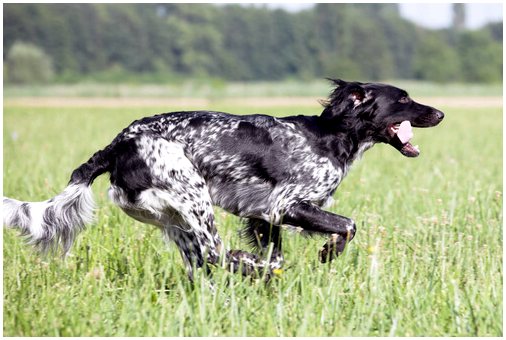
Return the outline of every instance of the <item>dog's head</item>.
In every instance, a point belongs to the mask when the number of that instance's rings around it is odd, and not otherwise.
[[[420,104],[412,100],[406,91],[386,84],[372,83],[348,82],[341,80],[330,79],[337,86],[326,103],[322,118],[338,121],[346,125],[346,128],[359,131],[362,138],[367,138],[374,142],[380,142],[387,143],[393,146],[405,156],[410,157],[417,157],[420,150],[409,142],[413,135],[411,127],[417,127],[421,128],[437,126],[445,116],[442,112],[432,107]]]

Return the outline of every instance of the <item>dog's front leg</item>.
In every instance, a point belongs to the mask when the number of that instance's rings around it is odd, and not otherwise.
[[[327,242],[319,252],[319,258],[322,263],[332,260],[344,251],[346,243],[352,240],[356,232],[356,225],[352,219],[325,211],[321,209],[317,206],[307,202],[300,202],[290,207],[285,213],[283,219],[283,223],[298,226],[308,232],[323,233],[331,236]]]

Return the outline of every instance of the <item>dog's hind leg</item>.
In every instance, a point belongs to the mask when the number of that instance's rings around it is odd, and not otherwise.
[[[143,191],[134,205],[130,204],[123,205],[119,204],[122,209],[130,216],[142,222],[148,223],[159,227],[167,241],[172,241],[177,245],[188,273],[189,279],[193,280],[195,268],[205,268],[207,274],[209,270],[208,265],[222,266],[234,272],[240,271],[244,275],[256,275],[265,272],[267,276],[271,275],[273,269],[279,269],[281,264],[275,261],[268,261],[254,254],[238,250],[225,251],[222,241],[214,224],[214,214],[209,196],[203,179],[199,180],[195,179],[191,181],[185,181],[186,185],[178,188],[184,188],[185,195],[173,184],[168,183],[163,189],[154,188]],[[112,186],[110,195],[116,203],[121,203],[123,195],[122,189]],[[185,176],[189,175],[189,171],[185,171]]]
[[[128,153],[125,157],[118,157],[115,169],[111,175],[112,186],[109,197],[128,214],[136,219],[160,227],[165,237],[175,242],[179,249],[188,270],[189,276],[193,279],[193,268],[199,268],[208,264],[221,265],[235,272],[241,270],[243,274],[252,274],[265,271],[269,275],[273,269],[279,268],[278,264],[258,258],[256,255],[241,251],[227,251],[223,249],[221,239],[214,224],[214,215],[211,198],[205,180],[185,154],[182,144],[151,136],[141,136],[133,142],[129,142]]]

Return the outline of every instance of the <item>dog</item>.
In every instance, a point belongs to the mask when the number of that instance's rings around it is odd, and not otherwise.
[[[219,112],[206,111],[172,112],[136,120],[117,135],[111,143],[73,171],[68,185],[63,192],[46,201],[28,203],[4,197],[4,224],[9,227],[17,227],[30,243],[43,252],[61,250],[64,255],[68,253],[75,238],[93,219],[94,205],[90,188],[96,177],[109,172],[111,185],[109,191],[109,198],[133,219],[159,227],[164,238],[177,244],[190,279],[194,279],[194,269],[203,267],[209,272],[208,265],[221,265],[244,275],[274,275],[283,265],[281,225],[301,228],[304,233],[325,235],[328,239],[319,252],[320,262],[330,261],[342,253],[346,244],[354,238],[357,226],[352,219],[323,210],[355,160],[376,143],[390,144],[404,156],[417,157],[420,150],[411,144],[412,129],[437,126],[445,116],[440,110],[413,101],[405,90],[381,83],[348,82],[340,79],[330,79],[334,87],[319,116],[292,116],[280,118],[258,114],[240,116]],[[215,225],[213,206],[218,206],[246,220],[242,233],[256,249],[256,253],[225,249]]]

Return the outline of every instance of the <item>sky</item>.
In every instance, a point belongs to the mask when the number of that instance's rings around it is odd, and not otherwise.
[[[452,19],[452,12],[451,3],[415,3],[409,2],[400,4],[400,11],[402,16],[422,26],[430,28],[444,28],[450,26]],[[503,7],[502,3],[480,3],[479,2],[466,4],[467,13],[466,18],[468,28],[478,28],[491,21],[502,21],[503,17]],[[309,8],[315,4],[309,3],[281,2],[283,3],[273,3],[265,4],[271,8],[281,8],[290,11],[297,11]],[[258,2],[257,5],[263,5]]]
[[[447,27],[451,24],[452,16],[452,3],[402,3],[400,7],[401,15],[406,18],[411,20],[423,26],[431,28],[442,28]],[[466,19],[467,27],[473,29],[478,28],[491,21],[502,21],[503,17],[503,5],[500,3],[468,3],[466,6]]]

